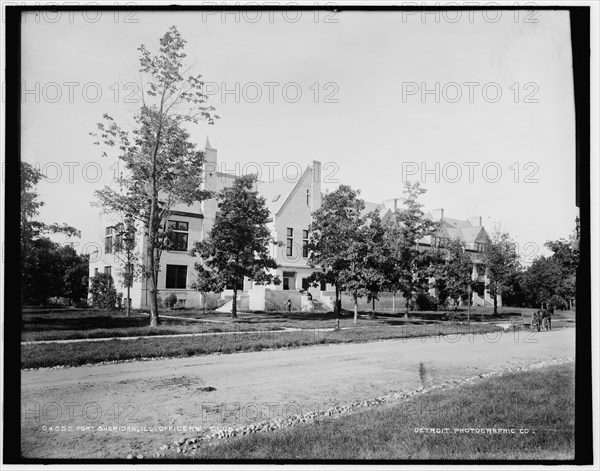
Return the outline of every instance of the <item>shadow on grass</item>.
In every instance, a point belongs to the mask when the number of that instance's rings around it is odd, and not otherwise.
[[[101,329],[126,329],[130,328],[134,329],[149,326],[149,318],[147,314],[136,312],[127,317],[124,311],[71,310],[69,311],[48,311],[31,313],[27,311],[23,313],[21,326],[23,332],[73,331],[81,331]],[[165,326],[176,325],[188,325],[194,322],[175,319],[162,318],[161,324]]]

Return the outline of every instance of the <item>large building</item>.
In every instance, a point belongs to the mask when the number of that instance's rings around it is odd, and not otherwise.
[[[300,293],[307,289],[312,293],[314,307],[328,309],[332,306],[333,291],[331,286],[309,287],[307,279],[314,270],[307,266],[309,228],[312,212],[320,207],[322,198],[320,162],[314,161],[294,178],[284,178],[257,182],[257,190],[265,199],[271,215],[269,224],[274,240],[282,243],[278,246],[273,245],[271,254],[279,266],[275,272],[283,282],[279,285],[255,286],[251,280],[245,280],[239,285],[238,300],[240,309],[261,310],[282,309],[289,298],[295,308],[304,308],[307,300]],[[175,294],[178,307],[211,309],[221,307],[231,299],[233,290],[229,288],[222,293],[204,295],[195,289],[197,258],[190,256],[189,252],[194,243],[208,237],[218,211],[216,199],[209,199],[191,206],[178,206],[172,210],[168,222],[174,242],[174,249],[162,253],[158,283],[159,295],[162,301]],[[125,270],[128,256],[123,241],[123,222],[100,215],[98,236],[103,250],[91,256],[90,276],[103,272],[113,276],[117,290],[126,302],[126,291],[121,274]],[[444,217],[443,210],[435,210],[426,216],[440,222],[440,229],[436,235],[421,240],[419,245],[424,249],[442,244],[446,238],[458,237],[463,240],[474,261],[474,279],[483,279],[484,274],[480,264],[480,250],[489,239],[479,217],[464,221]],[[216,192],[232,184],[235,175],[219,171],[217,152],[207,139],[205,147],[205,172],[202,185],[205,190]],[[131,307],[135,309],[148,309],[150,294],[146,281],[137,276],[130,290]],[[384,221],[399,207],[400,199],[393,199],[380,203],[365,202],[366,211],[379,210]],[[139,229],[132,253],[142,257],[146,253],[147,241]],[[490,304],[491,300],[486,292],[474,293],[474,303],[479,305]]]

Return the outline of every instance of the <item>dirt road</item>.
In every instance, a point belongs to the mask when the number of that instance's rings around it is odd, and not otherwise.
[[[359,344],[324,345],[288,350],[279,350],[138,362],[109,365],[22,372],[22,452],[25,457],[54,458],[124,458],[130,453],[148,456],[162,444],[181,437],[198,436],[200,431],[186,431],[183,427],[205,429],[213,425],[240,425],[275,417],[322,409],[335,405],[459,379],[485,372],[526,365],[540,361],[575,356],[575,328],[533,334],[505,332],[485,335],[435,337],[379,341]]]

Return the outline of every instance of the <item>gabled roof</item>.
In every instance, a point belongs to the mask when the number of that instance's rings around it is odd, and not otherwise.
[[[440,224],[438,232],[434,235],[438,237],[457,238],[468,245],[474,244],[476,242],[486,240],[488,239],[484,226],[475,226],[468,220],[462,220],[453,218],[441,217]],[[431,213],[428,213],[423,216],[428,219],[433,220]],[[423,243],[428,243],[427,238],[423,238],[418,242]]]
[[[363,216],[375,210],[378,210],[381,215],[382,209],[385,209],[383,204],[379,203],[364,201],[364,205],[365,207],[362,213]]]
[[[480,234],[485,229],[481,226],[477,226],[479,227],[469,227],[462,229],[461,230],[461,231],[463,235],[463,240],[467,243],[475,243],[478,238]]]
[[[266,199],[266,204],[269,210],[273,215],[277,214],[289,196],[299,180],[297,181],[290,181],[283,178],[279,178],[269,182],[263,182],[261,181],[257,182],[257,189],[260,195]]]
[[[443,217],[441,220],[444,225],[448,227],[463,228],[468,228],[473,227],[471,223],[467,220],[462,220],[451,218]]]
[[[444,231],[447,235],[447,236],[453,239],[458,239],[462,241],[465,241],[462,230],[458,228],[443,226],[442,226],[440,230],[440,232],[444,233]]]

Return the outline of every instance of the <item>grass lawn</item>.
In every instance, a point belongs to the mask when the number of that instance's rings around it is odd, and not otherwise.
[[[336,316],[332,313],[280,312],[258,313],[239,313],[238,319],[232,319],[230,314],[192,310],[162,311],[161,326],[154,328],[148,327],[148,314],[134,311],[130,317],[126,317],[123,311],[105,311],[74,309],[51,309],[29,308],[23,311],[21,341],[54,340],[119,337],[163,335],[189,333],[278,330],[289,328],[316,329],[333,328],[336,324]],[[443,322],[447,317],[446,312],[411,312],[408,319],[401,313],[377,313],[377,318],[371,319],[369,313],[362,313],[359,326],[401,326],[439,322]],[[471,319],[474,322],[490,321],[501,322],[533,310],[521,308],[499,308],[498,316],[493,316],[491,308],[472,308]],[[346,311],[340,319],[340,327],[354,327],[352,320],[352,313]],[[567,320],[575,319],[573,313],[557,312],[554,321],[560,324],[562,316]],[[466,309],[459,311],[460,320],[466,321]],[[175,316],[179,319],[172,319],[167,316]]]
[[[450,390],[428,393],[401,404],[389,404],[340,417],[336,420],[326,419],[316,423],[298,426],[273,432],[252,434],[220,441],[202,442],[193,454],[173,454],[166,457],[195,459],[238,460],[264,459],[269,460],[425,460],[430,459],[459,460],[568,460],[574,458],[574,364],[567,364],[491,378]],[[457,433],[453,430],[466,428],[515,429],[515,433],[499,434]],[[453,433],[426,433],[419,431],[426,428],[441,429],[447,428]]]
[[[480,321],[505,322],[522,311],[514,308],[501,308],[497,316],[492,316],[492,309],[473,308],[471,326],[445,322],[446,312],[411,312],[408,318],[401,314],[378,313],[374,319],[364,312],[357,326],[353,324],[352,313],[346,311],[340,319],[341,332],[330,332],[336,325],[336,316],[332,313],[279,312],[269,313],[239,313],[239,318],[234,320],[229,314],[213,312],[206,313],[190,310],[164,311],[160,327],[148,327],[148,314],[136,312],[127,318],[122,310],[117,312],[73,309],[47,309],[33,308],[24,310],[22,320],[22,341],[115,338],[107,341],[52,344],[22,344],[21,368],[49,367],[62,365],[75,366],[91,363],[162,357],[177,357],[218,353],[229,353],[277,348],[287,348],[329,343],[366,342],[372,340],[465,333],[493,332],[501,329],[493,324]],[[226,335],[162,338],[156,335],[186,334],[192,333],[222,333]],[[552,326],[560,327],[560,321],[573,321],[573,313],[561,313]],[[143,337],[139,339],[118,340],[118,337]],[[287,328],[306,329],[305,331],[281,331]],[[461,319],[466,321],[466,312],[460,311]],[[175,315],[178,319],[167,318]]]
[[[289,348],[320,344],[363,342],[384,339],[491,332],[503,330],[491,324],[451,325],[440,323],[435,324],[383,325],[368,325],[365,321],[357,327],[338,331],[327,331],[320,329],[280,332],[264,332],[250,331],[226,335],[154,338],[150,336],[144,338],[122,340],[116,339],[98,342],[54,343],[34,343],[21,346],[21,368],[51,367],[60,365],[75,366],[106,361],[120,361],[134,359],[164,357],[180,357],[218,353],[232,353],[246,351],[256,351],[274,348]]]

